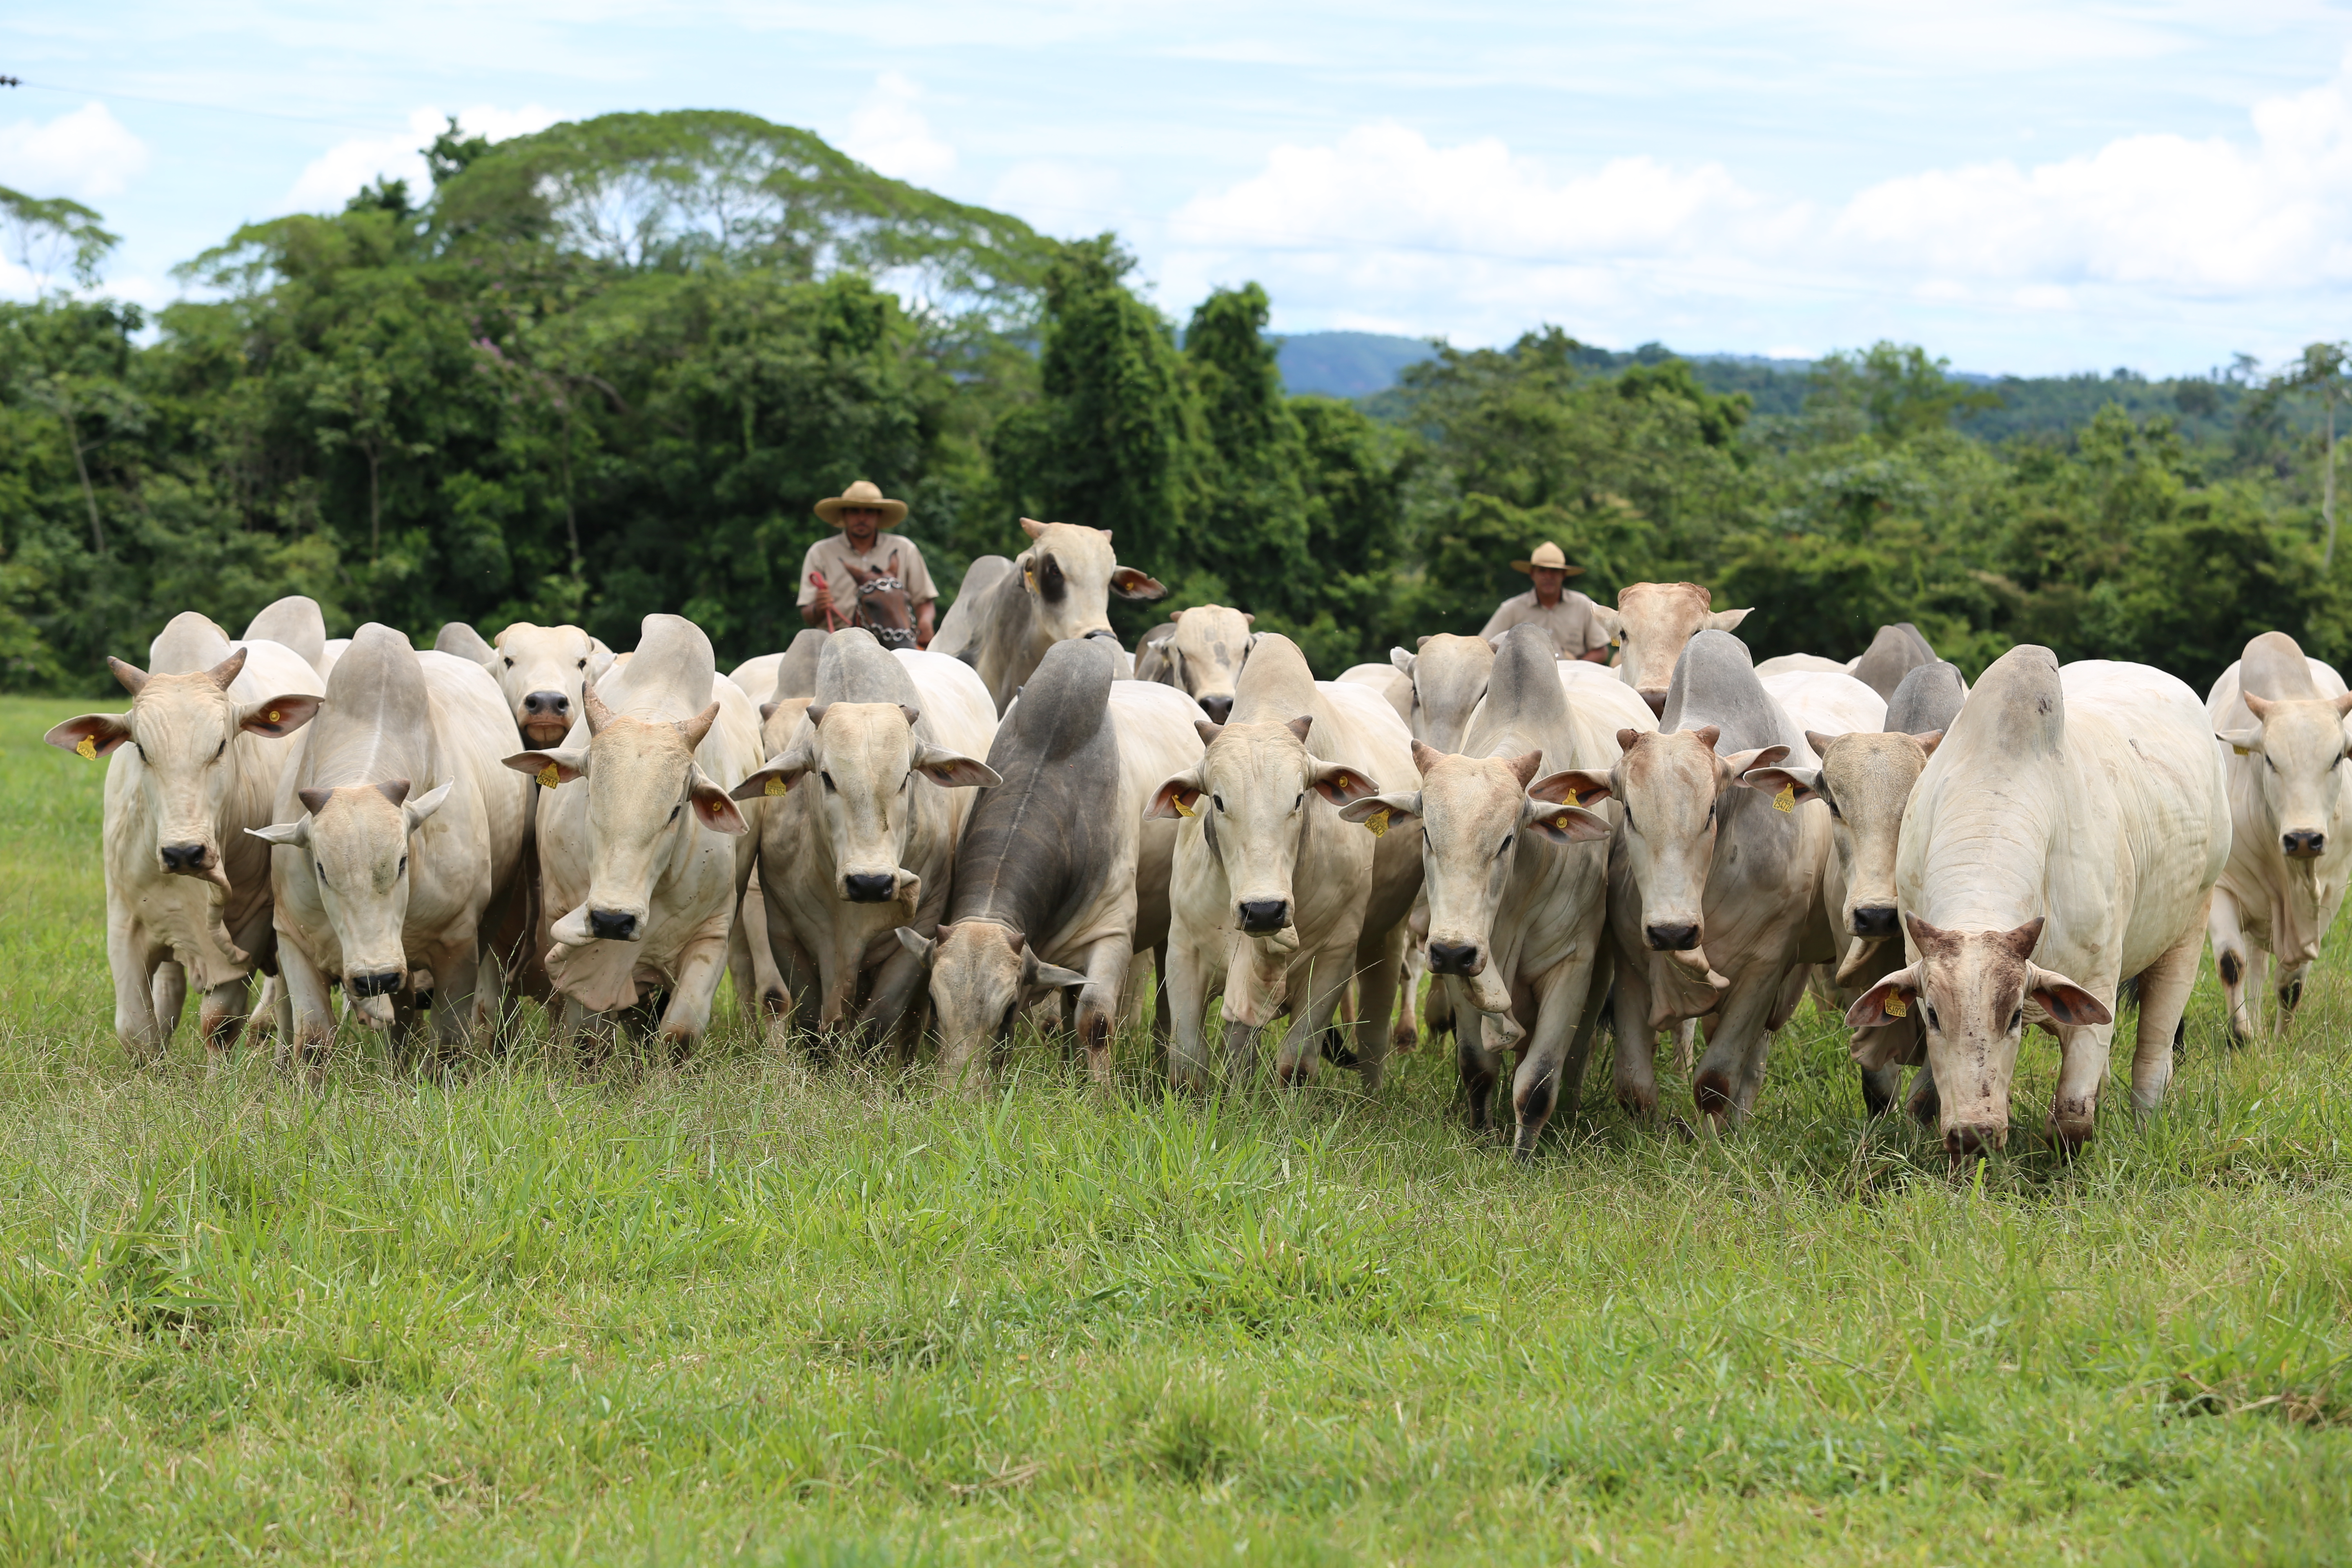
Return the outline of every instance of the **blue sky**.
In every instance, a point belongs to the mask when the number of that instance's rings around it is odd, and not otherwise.
[[[377,4],[87,0],[0,17],[0,69],[27,85],[0,93],[0,184],[89,201],[126,237],[108,286],[151,305],[173,296],[169,269],[249,219],[334,205],[377,172],[416,172],[413,151],[446,111],[497,135],[612,110],[723,106],[813,128],[884,170],[1066,234],[1120,230],[1161,305],[1181,313],[1216,283],[1265,282],[1281,330],[1361,327],[1495,343],[1545,321],[1611,347],[1659,339],[1681,349],[1807,354],[1887,337],[1922,342],[1964,369],[2038,374],[2130,365],[2156,374],[2203,370],[2244,351],[2273,363],[2312,339],[2352,335],[2352,5],[2287,0],[2087,5],[2016,0],[1932,6],[1856,0],[1425,7],[1391,4],[781,4],[754,0]],[[25,293],[30,278],[0,261],[0,291]]]

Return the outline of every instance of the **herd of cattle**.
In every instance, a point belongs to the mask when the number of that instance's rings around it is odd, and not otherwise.
[[[566,1040],[642,1027],[682,1051],[708,1028],[721,973],[767,1018],[887,1043],[903,1065],[928,1028],[944,1081],[984,1086],[1025,1011],[1055,998],[1092,1074],[1107,1077],[1118,1020],[1149,1011],[1174,1084],[1196,1088],[1255,1070],[1262,1030],[1286,1016],[1272,1067],[1297,1083],[1328,1056],[1377,1089],[1390,1050],[1418,1039],[1413,995],[1427,973],[1426,1024],[1454,1036],[1471,1121],[1490,1129],[1507,1058],[1515,1149],[1528,1153],[1560,1099],[1575,1101],[1591,1041],[1608,1016],[1619,1101],[1654,1117],[1660,1037],[1681,1052],[1698,1112],[1721,1128],[1753,1110],[1772,1038],[1811,989],[1844,1010],[1871,1111],[1906,1099],[1959,1161],[2004,1142],[2022,1027],[2042,1024],[2063,1052],[2050,1131],[2066,1148],[2091,1138],[2120,989],[2137,983],[2132,1103],[2160,1102],[2209,931],[2236,1035],[2254,1029],[2269,958],[2283,1025],[2346,890],[2346,684],[2281,633],[2256,637],[2206,701],[2155,668],[2012,648],[1970,689],[1908,626],[1885,627],[1859,660],[1751,657],[1697,584],[1635,584],[1606,612],[1619,662],[1560,661],[1543,630],[1423,637],[1417,649],[1319,681],[1295,644],[1219,605],[1183,610],[1128,653],[1108,624],[1108,600],[1164,594],[1093,528],[1027,522],[1028,550],[976,563],[929,650],[886,649],[866,630],[815,631],[720,677],[706,634],[678,616],[646,616],[636,648],[617,654],[575,626],[445,627],[431,652],[380,624],[331,643],[315,603],[282,599],[234,640],[199,613],[182,614],[153,641],[145,670],[111,659],[131,706],[57,725],[50,743],[108,764],[103,843],[117,1033],[137,1059],[161,1050],[194,984],[209,1047],[274,1031],[280,1062],[318,1071],[343,1006],[363,1023],[457,1048],[494,1029],[510,994],[549,1000]]]

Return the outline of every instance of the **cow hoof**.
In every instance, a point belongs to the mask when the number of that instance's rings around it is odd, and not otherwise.
[[[1657,1107],[1655,1092],[1652,1091],[1621,1091],[1616,1097],[1622,1111],[1631,1119],[1646,1124],[1655,1119]]]
[[[1988,1157],[2002,1145],[2002,1137],[1998,1130],[1969,1126],[1957,1126],[1946,1131],[1944,1140],[1948,1161],[1954,1172],[1959,1172]]]
[[[2053,1148],[2063,1157],[2073,1158],[2094,1141],[2093,1118],[2085,1115],[2053,1118],[2051,1129],[2051,1141]]]
[[[1711,1070],[1701,1074],[1694,1080],[1692,1088],[1694,1100],[1697,1109],[1711,1120],[1720,1122],[1727,1119],[1732,1108],[1732,1100],[1727,1080],[1722,1073]]]

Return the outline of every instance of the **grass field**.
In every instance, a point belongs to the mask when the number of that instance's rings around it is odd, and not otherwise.
[[[1838,1028],[1807,1014],[1784,1037],[1755,1124],[1723,1145],[1664,1142],[1618,1114],[1596,1069],[1581,1116],[1526,1170],[1459,1129],[1445,1051],[1416,1052],[1375,1103],[1331,1089],[1206,1102],[1164,1098],[1142,1070],[1108,1103],[1042,1052],[998,1100],[974,1106],[771,1055],[730,1027],[689,1068],[579,1071],[530,1046],[449,1085],[392,1074],[353,1041],[317,1093],[280,1080],[264,1058],[209,1079],[184,1030],[163,1068],[134,1074],[110,1036],[97,840],[100,772],[38,745],[40,730],[79,705],[0,702],[0,1555],[12,1562],[735,1563],[2289,1563],[2352,1561],[2352,1010],[2339,932],[2294,1042],[2223,1051],[2217,992],[2200,988],[2170,1105],[2137,1125],[2118,1080],[2091,1152],[2069,1168],[2030,1148],[1956,1183],[1931,1136],[1864,1121]],[[2046,1038],[2031,1045],[2018,1121],[2039,1129],[2055,1064]]]

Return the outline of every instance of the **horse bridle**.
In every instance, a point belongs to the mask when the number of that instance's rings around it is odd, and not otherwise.
[[[858,619],[883,647],[890,649],[905,648],[911,649],[917,647],[916,634],[911,627],[887,627],[876,625],[867,615],[863,601],[872,595],[888,591],[905,592],[903,581],[896,575],[876,574],[856,584],[856,593],[860,601]]]

